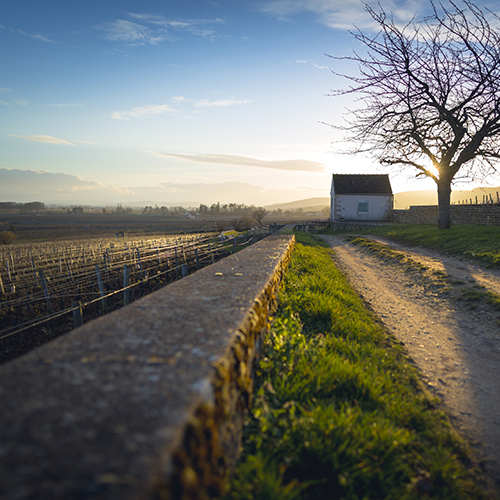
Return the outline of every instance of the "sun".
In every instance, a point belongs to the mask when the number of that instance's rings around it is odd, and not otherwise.
[[[426,165],[424,166],[425,168],[430,174],[439,179],[440,175],[438,168],[434,164],[430,165]]]

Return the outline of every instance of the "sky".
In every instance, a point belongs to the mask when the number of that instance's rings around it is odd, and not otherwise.
[[[56,0],[3,0],[0,19],[0,201],[59,203],[64,204],[183,204],[240,203],[262,205],[329,196],[332,173],[389,173],[394,192],[436,188],[432,181],[415,180],[410,173],[397,174],[382,168],[369,159],[336,154],[332,144],[343,138],[328,124],[339,124],[351,102],[329,95],[333,89],[344,87],[346,83],[331,72],[354,70],[329,56],[349,56],[356,47],[350,31],[355,26],[370,30],[369,19],[360,0]],[[404,22],[420,12],[425,2],[410,0],[380,0],[385,10]]]

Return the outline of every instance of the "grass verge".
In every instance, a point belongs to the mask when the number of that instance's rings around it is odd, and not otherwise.
[[[280,304],[272,329],[265,342],[258,372],[252,406],[246,422],[242,456],[225,500],[250,499],[264,500],[319,499],[475,499],[491,498],[483,487],[466,445],[456,435],[436,400],[424,391],[417,372],[400,345],[388,334],[333,264],[331,251],[309,237],[298,235],[298,241],[280,297]]]
[[[500,310],[500,296],[486,289],[481,285],[471,285],[462,281],[453,280],[446,272],[433,270],[407,256],[403,253],[388,246],[367,238],[356,236],[347,236],[346,238],[353,244],[362,248],[374,255],[385,262],[393,264],[413,276],[418,278],[427,295],[441,295],[445,294],[448,298],[461,301],[471,309],[477,309],[478,306],[487,304],[497,311]]]
[[[393,240],[413,246],[426,247],[442,253],[477,261],[483,265],[494,268],[500,268],[500,227],[472,226],[454,226],[446,230],[440,229],[434,226],[425,225],[394,224],[390,225],[371,228],[363,231],[356,232],[370,234],[386,237]]]

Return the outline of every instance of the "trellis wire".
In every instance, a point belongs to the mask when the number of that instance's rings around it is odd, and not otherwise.
[[[125,276],[128,268],[128,275],[127,280],[130,280],[130,266],[125,262],[123,269],[124,278],[123,287],[106,294],[103,292],[103,288],[99,287],[99,296],[86,302],[76,301],[72,301],[72,307],[31,320],[19,325],[3,330],[0,334],[0,340],[43,324],[53,320],[66,314],[73,313],[78,310],[81,311],[99,301],[103,301],[118,294],[123,293],[124,297],[124,305],[130,302],[130,296],[129,292],[134,288],[140,286],[149,279],[142,268],[142,263],[155,259],[160,267],[162,261],[159,257],[159,245],[155,249],[155,255],[142,260],[141,265],[137,266],[136,275],[143,277],[135,283],[125,286]],[[223,241],[218,248],[215,244],[212,249],[212,243],[209,238],[204,238],[205,243],[195,246],[193,254],[193,260],[197,270],[200,264],[199,250],[208,249],[207,256],[212,263],[215,259],[214,254],[224,245]],[[164,275],[181,270],[183,276],[187,275],[188,270],[186,253],[183,247],[183,263],[174,267],[169,267],[163,271],[158,271],[151,279],[157,278]],[[30,302],[48,300],[48,288],[37,296],[24,299],[23,304]],[[63,298],[73,298],[79,294],[69,294],[61,295],[59,292],[58,297]],[[241,247],[251,243],[250,239],[237,245]],[[232,251],[236,251],[236,239],[233,237]],[[99,265],[95,264],[94,277]],[[15,301],[9,301],[10,306],[15,305]],[[126,299],[127,291],[129,299],[127,303]],[[230,245],[230,239],[225,242]],[[177,251],[177,245],[173,248]],[[57,295],[53,291],[52,295]],[[76,283],[73,279],[72,284]],[[43,270],[41,275],[44,276]],[[83,276],[87,277],[88,273]]]

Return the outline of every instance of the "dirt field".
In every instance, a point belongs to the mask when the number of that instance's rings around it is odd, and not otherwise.
[[[472,443],[493,482],[500,494],[500,311],[478,297],[478,292],[485,289],[500,294],[500,273],[483,270],[472,264],[420,249],[390,245],[414,261],[422,264],[428,269],[419,273],[412,273],[402,265],[384,261],[349,243],[339,236],[322,236],[335,251],[335,261],[348,277],[353,287],[359,292],[398,340],[402,342],[421,372],[432,393],[441,399],[457,430]]]
[[[0,230],[11,230],[17,235],[20,241],[51,241],[65,239],[85,239],[97,237],[112,237],[116,234],[124,233],[128,235],[156,233],[161,234],[185,233],[203,231],[212,231],[218,229],[214,221],[196,220],[185,218],[176,218],[151,215],[87,213],[81,214],[51,213],[43,213],[39,214],[0,214]]]
[[[97,237],[112,237],[116,234],[124,233],[129,236],[139,234],[171,234],[219,231],[232,228],[240,216],[201,216],[191,219],[187,217],[174,217],[151,214],[125,214],[90,212],[78,214],[59,212],[43,212],[39,214],[0,214],[0,231],[13,231],[17,236],[19,242],[34,241],[50,241],[66,239],[85,239]],[[263,221],[263,225],[283,225],[295,222],[300,222],[301,217],[276,217],[268,216]],[[308,218],[304,213],[303,218]]]

